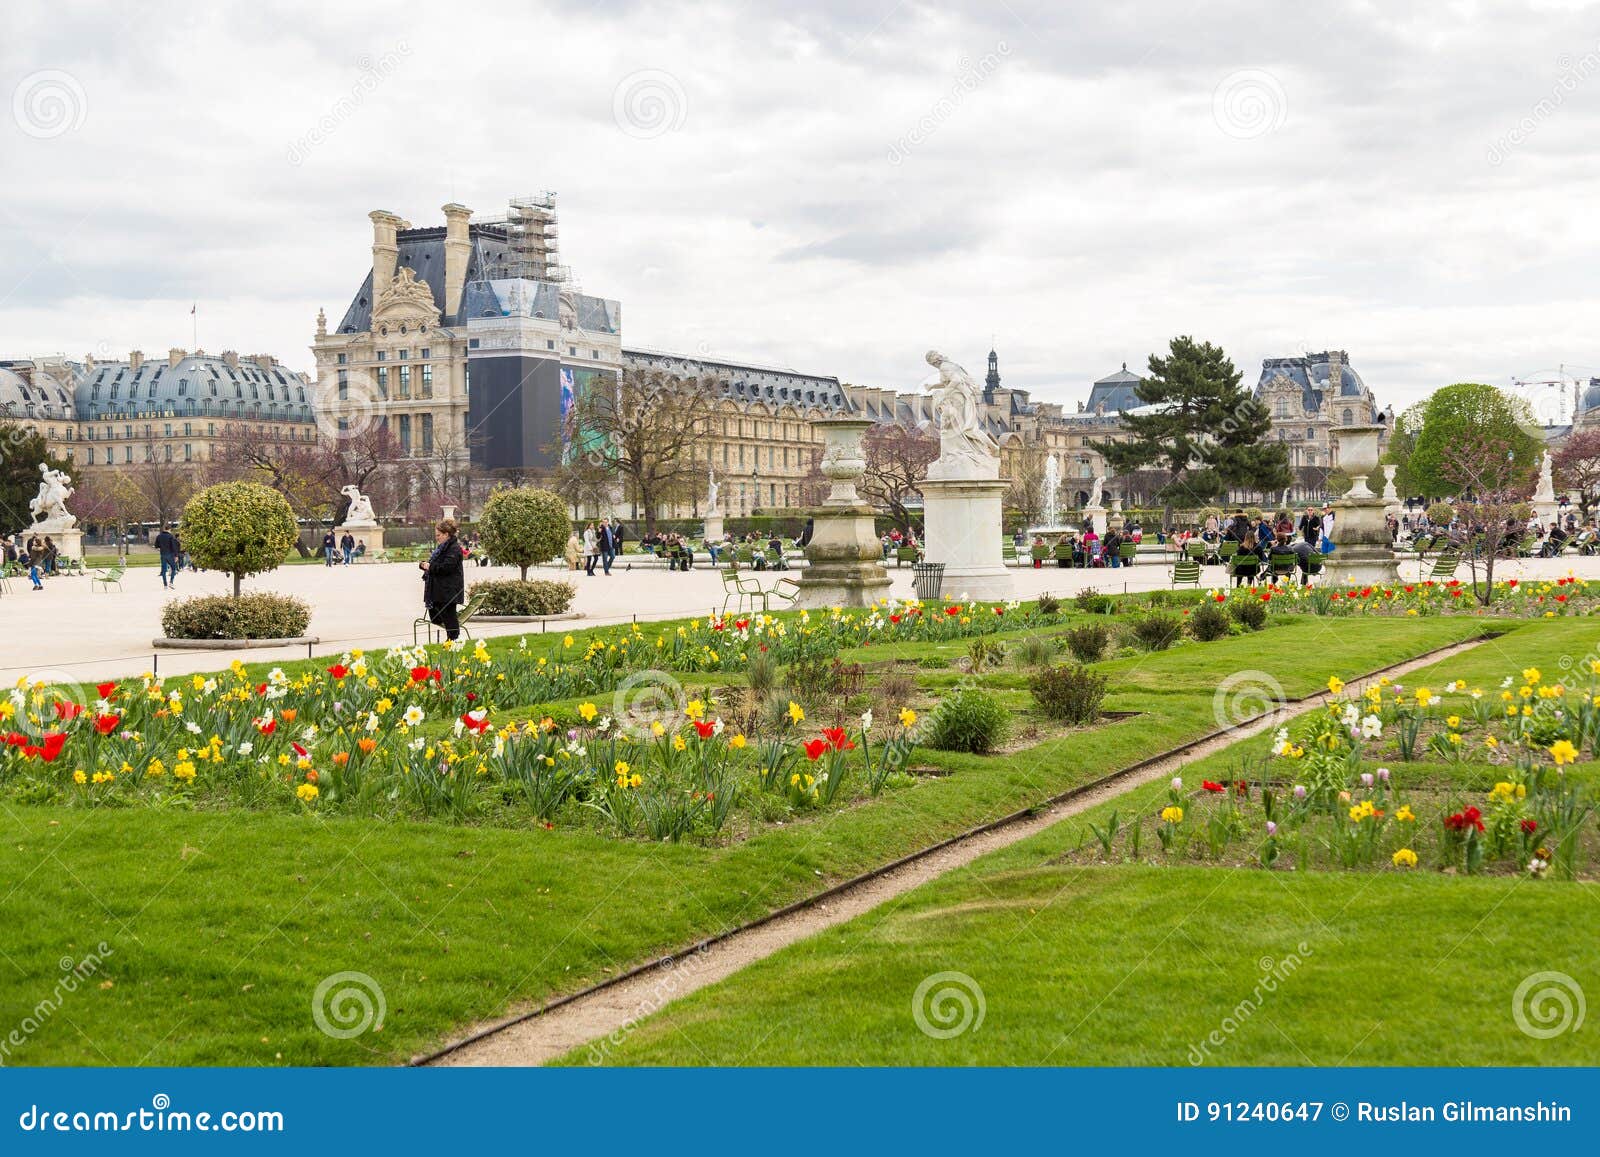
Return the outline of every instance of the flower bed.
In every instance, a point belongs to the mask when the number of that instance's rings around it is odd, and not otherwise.
[[[1569,576],[1557,579],[1526,582],[1516,579],[1496,582],[1490,604],[1485,608],[1475,597],[1470,583],[1459,580],[1344,586],[1328,583],[1305,586],[1295,583],[1214,589],[1207,594],[1213,602],[1232,604],[1261,602],[1275,609],[1334,616],[1463,614],[1526,618],[1594,614],[1600,606],[1600,582]]]
[[[239,662],[221,676],[110,681],[87,692],[75,686],[21,685],[0,702],[0,790],[15,798],[100,804],[273,806],[551,823],[558,817],[595,822],[619,834],[670,840],[721,833],[737,808],[759,819],[877,793],[900,771],[913,740],[914,711],[905,709],[894,726],[873,725],[870,709],[852,728],[805,731],[800,703],[757,736],[728,727],[704,701],[689,701],[667,672],[742,671],[753,659],[807,669],[833,660],[843,648],[885,642],[959,639],[1053,620],[1015,605],[889,603],[869,611],[708,618],[650,632],[638,625],[588,635],[524,639],[508,654],[493,656],[483,642],[348,653],[322,671],[291,676],[279,668],[256,682]],[[518,708],[583,699],[575,713],[518,720]]]
[[[1273,735],[1269,752],[1235,766],[1222,781],[1202,781],[1199,791],[1186,791],[1182,779],[1173,779],[1164,803],[1123,828],[1114,814],[1106,826],[1090,825],[1099,855],[1144,855],[1166,862],[1253,863],[1261,867],[1406,870],[1429,868],[1472,874],[1526,872],[1534,877],[1592,878],[1600,841],[1594,820],[1600,799],[1591,784],[1571,782],[1565,769],[1600,744],[1600,660],[1589,660],[1583,676],[1549,683],[1535,667],[1509,677],[1494,695],[1454,680],[1438,691],[1425,686],[1407,688],[1383,676],[1356,693],[1335,676],[1328,681],[1333,701]],[[1466,790],[1439,776],[1406,785],[1378,760],[1420,758],[1447,763],[1478,762],[1494,765],[1494,784],[1487,792]]]

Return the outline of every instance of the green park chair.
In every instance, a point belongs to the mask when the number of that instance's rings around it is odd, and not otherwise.
[[[1134,565],[1138,551],[1138,545],[1131,542],[1123,542],[1119,548],[1119,555],[1122,565],[1126,567]]]
[[[1178,560],[1174,563],[1172,581],[1173,587],[1186,586],[1192,586],[1198,589],[1201,577],[1201,565],[1197,558],[1187,557]]]
[[[1319,576],[1323,573],[1325,560],[1322,554],[1313,552],[1307,559],[1307,580]]]
[[[1042,563],[1051,557],[1051,548],[1046,545],[1040,544],[1036,544],[1031,547],[1030,557],[1035,565],[1042,565]]]
[[[769,602],[765,609],[770,610],[770,600],[775,599],[782,603],[784,607],[793,607],[798,594],[799,583],[797,579],[785,577],[777,580],[765,593]]]
[[[1268,559],[1271,579],[1275,584],[1281,579],[1292,578],[1298,567],[1298,556],[1292,553],[1285,554],[1280,552],[1273,552]]]
[[[1447,550],[1442,552],[1437,556],[1427,577],[1428,581],[1447,582],[1454,577],[1459,561],[1459,553]]]
[[[124,566],[119,565],[98,570],[90,578],[91,591],[97,585],[108,593],[113,584],[119,591],[123,590],[121,583],[126,571]]]
[[[1184,546],[1184,555],[1186,559],[1195,561],[1202,564],[1206,556],[1206,545],[1202,542],[1187,542]]]
[[[1255,554],[1247,554],[1233,553],[1228,560],[1229,573],[1231,577],[1247,576],[1254,579],[1259,571],[1260,560]]]
[[[458,620],[464,636],[469,640],[473,637],[468,626],[481,611],[484,596],[481,592],[471,595],[458,614]],[[436,630],[442,635],[443,629],[435,624],[425,615],[414,620],[413,633],[414,646],[419,642],[419,632],[425,632],[428,643],[433,641]]]
[[[911,546],[901,546],[895,549],[897,568],[903,567],[909,563],[914,564],[920,561],[920,552],[918,548]]]
[[[1073,566],[1073,550],[1070,544],[1062,543],[1057,543],[1053,549],[1053,556],[1059,564],[1063,563],[1068,567]]]
[[[1218,545],[1216,553],[1218,560],[1226,566],[1238,551],[1240,544],[1231,540],[1224,540]]]

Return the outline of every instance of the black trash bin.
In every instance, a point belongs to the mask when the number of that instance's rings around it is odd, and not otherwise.
[[[939,563],[920,562],[913,565],[913,586],[918,599],[925,601],[937,600],[941,593],[945,564]]]

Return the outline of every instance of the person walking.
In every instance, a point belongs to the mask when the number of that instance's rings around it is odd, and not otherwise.
[[[583,535],[583,551],[585,558],[585,574],[593,577],[599,552],[598,535],[595,526],[592,522],[585,527]]]
[[[582,547],[576,531],[572,531],[569,535],[563,554],[569,570],[574,571],[579,569],[582,552]]]
[[[322,549],[325,559],[325,567],[332,567],[335,562],[335,554],[337,545],[335,536],[332,529],[328,529],[322,541]]]
[[[615,529],[610,521],[601,520],[597,536],[603,572],[605,576],[610,577],[612,563],[617,551],[615,533]]]
[[[430,622],[442,628],[450,641],[456,640],[461,632],[457,609],[464,595],[463,554],[457,535],[457,525],[453,520],[445,519],[436,523],[435,534],[436,545],[428,560],[418,564],[423,573],[425,611]]]
[[[343,558],[343,565],[348,566],[352,564],[356,541],[351,533],[347,530],[340,540],[340,546]]]
[[[28,573],[33,585],[33,590],[38,591],[44,589],[41,579],[40,569],[42,564],[44,551],[43,543],[39,536],[35,535],[28,540],[24,562],[28,569]]]
[[[178,538],[171,530],[168,524],[162,523],[154,542],[160,558],[160,577],[164,588],[170,588],[174,585],[179,569],[179,561],[181,552]]]

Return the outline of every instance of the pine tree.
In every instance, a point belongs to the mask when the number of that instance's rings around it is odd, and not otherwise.
[[[1150,466],[1170,472],[1172,480],[1156,494],[1170,516],[1174,506],[1202,506],[1224,497],[1231,488],[1270,493],[1289,487],[1292,477],[1283,445],[1265,440],[1271,428],[1267,408],[1241,385],[1242,376],[1220,348],[1184,335],[1171,340],[1168,355],[1149,357],[1149,374],[1135,390],[1141,404],[1156,409],[1146,414],[1124,413],[1120,419],[1134,440],[1094,445],[1116,473],[1125,475]]]

